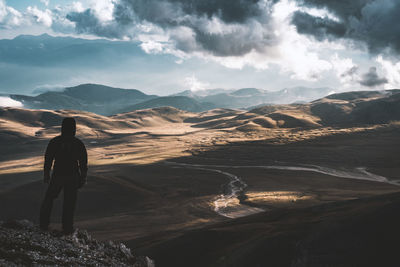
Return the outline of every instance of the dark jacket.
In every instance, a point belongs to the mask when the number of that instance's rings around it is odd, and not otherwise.
[[[50,140],[45,153],[44,171],[45,175],[50,175],[50,171],[54,160],[53,176],[73,176],[77,175],[81,179],[86,179],[87,173],[87,152],[85,146],[82,141],[77,138],[73,135],[62,134]]]

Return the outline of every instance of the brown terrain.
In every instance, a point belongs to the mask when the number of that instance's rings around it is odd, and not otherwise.
[[[400,184],[400,91],[393,90],[382,92],[357,92],[332,95],[308,104],[263,106],[249,111],[220,109],[199,113],[190,113],[167,107],[130,112],[107,117],[87,112],[64,110],[32,110],[12,108],[0,108],[0,220],[24,218],[37,221],[39,207],[46,187],[42,181],[43,154],[48,140],[59,133],[61,119],[66,116],[74,116],[78,124],[77,136],[83,140],[88,149],[90,166],[87,185],[80,191],[76,216],[76,227],[86,229],[97,239],[122,241],[131,247],[136,254],[146,255],[155,260],[157,266],[398,266],[392,244],[399,238]],[[61,196],[53,214],[53,221],[59,224]]]

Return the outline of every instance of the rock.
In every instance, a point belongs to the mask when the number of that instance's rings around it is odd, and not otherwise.
[[[131,250],[121,243],[109,242],[101,242],[94,239],[85,231],[77,230],[71,235],[65,236],[61,236],[57,233],[53,232],[43,232],[31,222],[26,220],[13,220],[15,221],[0,222],[0,266],[16,266],[21,265],[50,266],[59,265],[82,266],[123,266],[150,267],[154,266],[153,261],[147,257],[143,256],[136,256],[132,254]]]

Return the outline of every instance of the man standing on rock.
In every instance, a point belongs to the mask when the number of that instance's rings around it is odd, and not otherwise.
[[[70,234],[74,232],[73,223],[73,219],[77,197],[77,191],[86,183],[87,169],[87,154],[85,146],[82,141],[75,137],[76,129],[76,123],[74,118],[65,118],[62,122],[61,133],[62,134],[50,140],[45,153],[44,172],[44,182],[49,183],[40,211],[40,228],[47,231],[50,221],[50,217],[54,199],[57,197],[63,189],[64,200],[63,201],[62,226],[64,234]],[[54,165],[51,177],[50,172],[54,161]]]

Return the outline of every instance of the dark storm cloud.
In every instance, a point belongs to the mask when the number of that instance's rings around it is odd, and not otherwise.
[[[88,33],[111,38],[121,38],[125,36],[135,37],[135,32],[131,30],[137,25],[144,22],[149,22],[169,32],[171,39],[176,48],[187,53],[201,51],[218,56],[238,56],[246,54],[253,50],[260,51],[271,45],[276,44],[277,40],[270,17],[272,12],[272,6],[277,0],[266,1],[252,0],[124,0],[114,3],[114,20],[109,23],[101,23],[94,12],[89,9],[84,12],[69,14],[67,18],[75,23],[77,32],[82,33]],[[217,26],[220,30],[214,31],[215,17],[223,23]]]
[[[370,52],[375,54],[383,52],[386,48],[390,48],[392,52],[400,54],[400,27],[398,22],[400,14],[400,1],[396,0],[354,0],[350,1],[336,0],[298,0],[303,6],[327,9],[339,19],[338,23],[328,18],[307,17],[298,10],[293,17],[292,23],[296,26],[299,33],[307,34],[313,36],[319,40],[324,39],[328,39],[333,37],[350,39],[355,41],[359,41],[366,44]]]
[[[371,67],[368,72],[362,75],[362,79],[358,82],[362,85],[368,87],[374,87],[382,85],[388,83],[388,80],[384,77],[379,77],[376,67]]]
[[[210,18],[213,16],[217,16],[227,23],[237,22],[241,23],[250,17],[258,16],[261,12],[258,5],[259,0],[171,0],[167,1],[153,0],[122,0],[119,6],[126,7],[130,7],[138,13],[143,18],[149,21],[157,21],[159,13],[162,13],[159,7],[164,8],[170,4],[176,9],[182,10],[183,14],[189,15],[204,16]]]
[[[353,0],[349,1],[339,0],[297,0],[302,4],[306,6],[314,7],[319,8],[325,8],[332,12],[337,16],[342,19],[346,19],[352,16],[354,16],[359,19],[362,15],[362,8],[369,3],[376,1],[374,0]]]
[[[313,35],[317,40],[321,41],[325,39],[330,39],[334,38],[343,37],[346,32],[346,29],[344,25],[336,22],[332,20],[315,17],[303,12],[296,12],[293,16],[292,21],[297,27],[297,31],[302,34],[306,34]]]
[[[122,38],[123,33],[120,29],[116,28],[114,24],[108,25],[102,25],[99,19],[90,8],[85,11],[83,12],[72,12],[67,15],[67,19],[75,23],[75,30],[79,33],[89,33],[104,37],[111,38]]]

